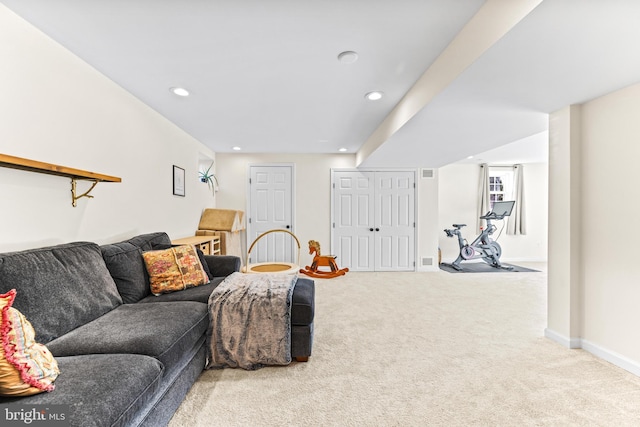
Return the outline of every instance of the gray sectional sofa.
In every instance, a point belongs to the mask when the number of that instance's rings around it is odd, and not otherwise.
[[[29,405],[70,405],[66,419],[72,426],[165,426],[205,366],[208,319],[207,301],[210,293],[225,277],[240,268],[240,258],[233,256],[203,256],[213,278],[209,284],[157,296],[150,294],[148,277],[142,256],[143,251],[158,249],[172,244],[167,234],[162,232],[142,235],[119,243],[100,246],[90,242],[78,242],[25,251],[0,254],[0,294],[16,288],[17,295],[13,306],[24,314],[34,327],[37,341],[47,346],[58,362],[61,374],[56,378],[54,391],[21,398],[0,397],[0,407],[12,404]],[[294,291],[292,311],[292,357],[303,361],[310,355],[313,332],[314,281],[300,278]]]

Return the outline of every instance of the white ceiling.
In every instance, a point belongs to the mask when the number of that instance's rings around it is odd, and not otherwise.
[[[487,5],[479,0],[2,0],[1,2],[216,152],[231,152],[234,145],[246,152],[335,153],[341,147],[357,152],[398,103],[476,13]],[[640,58],[636,47],[640,39],[640,0],[544,0],[424,106],[420,111],[360,164],[364,166],[438,167],[518,141],[525,146],[547,134],[547,114],[572,103],[579,103],[640,81]],[[336,56],[346,49],[358,52],[359,60],[352,64],[339,63]],[[380,89],[386,96],[377,102],[365,101],[364,93]],[[188,98],[179,98],[168,90],[180,85],[192,92]],[[524,149],[520,163],[541,153],[526,154]],[[492,3],[532,0],[488,0]],[[494,23],[502,18],[494,13]]]

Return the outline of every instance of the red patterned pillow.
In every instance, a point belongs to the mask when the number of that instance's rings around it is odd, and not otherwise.
[[[177,291],[196,286],[208,283],[209,279],[202,265],[193,245],[182,245],[163,250],[150,251],[142,253],[150,279],[150,284],[151,292],[155,295]]]
[[[35,332],[32,326],[25,316],[12,306],[17,291],[13,289],[7,293],[0,296],[0,396],[27,396],[47,391],[51,391],[55,388],[53,383],[59,374],[58,364],[44,344],[35,343]]]

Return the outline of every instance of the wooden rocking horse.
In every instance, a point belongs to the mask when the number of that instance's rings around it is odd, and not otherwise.
[[[343,275],[350,270],[347,268],[339,269],[335,260],[337,256],[331,255],[321,255],[320,247],[320,243],[314,240],[309,240],[309,253],[310,255],[315,253],[311,266],[307,266],[303,269],[300,269],[300,273],[313,277],[320,278],[332,278]],[[331,271],[319,270],[319,267],[329,267]]]

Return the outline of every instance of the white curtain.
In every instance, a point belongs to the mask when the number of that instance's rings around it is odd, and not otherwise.
[[[480,164],[480,174],[478,196],[479,194],[478,207],[478,213],[477,217],[484,215],[491,210],[490,204],[489,189],[489,179],[490,173],[488,164]],[[486,226],[486,221],[478,219],[477,228],[477,232],[479,233],[481,228]]]
[[[512,235],[525,235],[526,233],[525,210],[523,172],[523,165],[513,165],[514,177],[514,195],[515,205],[511,215],[507,223],[507,234]]]

